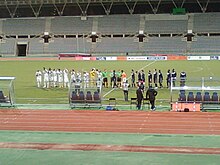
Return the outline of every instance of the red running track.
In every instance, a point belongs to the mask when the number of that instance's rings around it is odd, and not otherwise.
[[[220,113],[202,112],[157,112],[135,111],[104,111],[82,110],[11,110],[8,109],[4,110],[0,110],[0,130],[17,130],[40,131],[57,131],[80,132],[109,132],[132,133],[145,133],[168,134],[199,134],[220,135]]]

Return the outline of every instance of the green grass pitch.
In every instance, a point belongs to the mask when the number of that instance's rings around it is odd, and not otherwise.
[[[180,71],[186,71],[188,79],[192,78],[211,77],[220,77],[220,74],[218,69],[219,61],[66,61],[62,60],[60,61],[0,61],[0,76],[16,76],[15,85],[15,89],[16,103],[23,104],[31,103],[38,104],[49,103],[64,104],[68,103],[68,89],[60,89],[56,88],[52,89],[40,89],[36,87],[35,73],[37,69],[42,70],[43,67],[49,68],[58,68],[62,69],[66,68],[70,70],[73,69],[81,71],[89,71],[93,68],[97,68],[102,70],[106,69],[109,71],[113,69],[118,70],[124,69],[129,78],[132,69],[137,70],[143,69],[147,77],[148,70],[154,71],[154,69],[161,70],[164,77],[164,81],[163,85],[166,86],[166,73],[168,69],[175,69],[179,78]],[[113,90],[110,88],[104,88],[103,93],[104,99],[108,99],[110,97],[114,97],[123,100],[123,94],[122,89]],[[158,93],[157,100],[161,100],[160,103],[169,102],[170,98],[170,91],[166,88],[158,89]],[[130,88],[129,97],[135,97],[135,88]],[[122,100],[122,104],[124,103]]]

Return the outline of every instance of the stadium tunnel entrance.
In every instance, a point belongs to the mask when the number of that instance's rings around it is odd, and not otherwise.
[[[16,56],[20,57],[21,55],[22,57],[27,56],[28,42],[19,42],[17,43]]]

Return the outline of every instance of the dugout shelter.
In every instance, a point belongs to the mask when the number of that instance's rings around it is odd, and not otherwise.
[[[184,110],[191,111],[198,111],[202,110],[203,111],[216,109],[220,109],[220,101],[219,96],[220,90],[220,86],[219,84],[220,78],[207,77],[203,77],[201,78],[197,78],[184,80],[184,84],[181,80],[177,79],[175,81],[171,80],[170,94],[171,92],[170,97],[171,107],[172,111],[186,111]]]
[[[14,83],[15,77],[0,77],[0,107],[4,107],[6,106],[10,107],[15,105],[15,100]]]
[[[94,107],[101,108],[102,103],[101,105],[102,98],[101,100],[102,94],[102,80],[98,79],[86,79],[88,80],[82,79],[76,79],[76,80],[71,82],[70,84],[69,93],[69,99],[70,107],[73,108],[87,108]]]

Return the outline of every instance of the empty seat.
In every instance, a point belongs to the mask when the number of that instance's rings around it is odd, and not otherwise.
[[[217,92],[213,92],[212,97],[212,101],[215,103],[219,101],[218,93]]]
[[[100,97],[99,92],[95,91],[93,95],[94,102],[96,103],[100,103],[101,102],[101,98]]]
[[[197,92],[195,97],[195,101],[198,102],[202,102],[202,97],[201,92]]]
[[[87,91],[86,96],[86,101],[87,103],[91,103],[92,101],[92,96],[91,91]]]
[[[137,104],[137,98],[131,98],[130,107],[131,110],[133,104],[134,105],[135,105],[136,108]]]
[[[181,102],[186,102],[186,97],[185,93],[180,93],[179,96],[178,101]]]
[[[79,94],[79,100],[78,98],[79,102],[84,102],[85,100],[85,96],[83,91],[80,91]]]
[[[71,100],[72,103],[76,103],[78,100],[78,96],[76,92],[74,91],[72,91]]]
[[[189,92],[187,98],[187,102],[194,102],[194,96],[193,92]]]
[[[185,94],[185,90],[180,90],[180,94]]]
[[[207,103],[210,102],[211,98],[210,100],[210,96],[209,92],[205,92],[204,96],[203,97],[203,101]]]
[[[109,105],[116,106],[116,98],[109,98]]]

